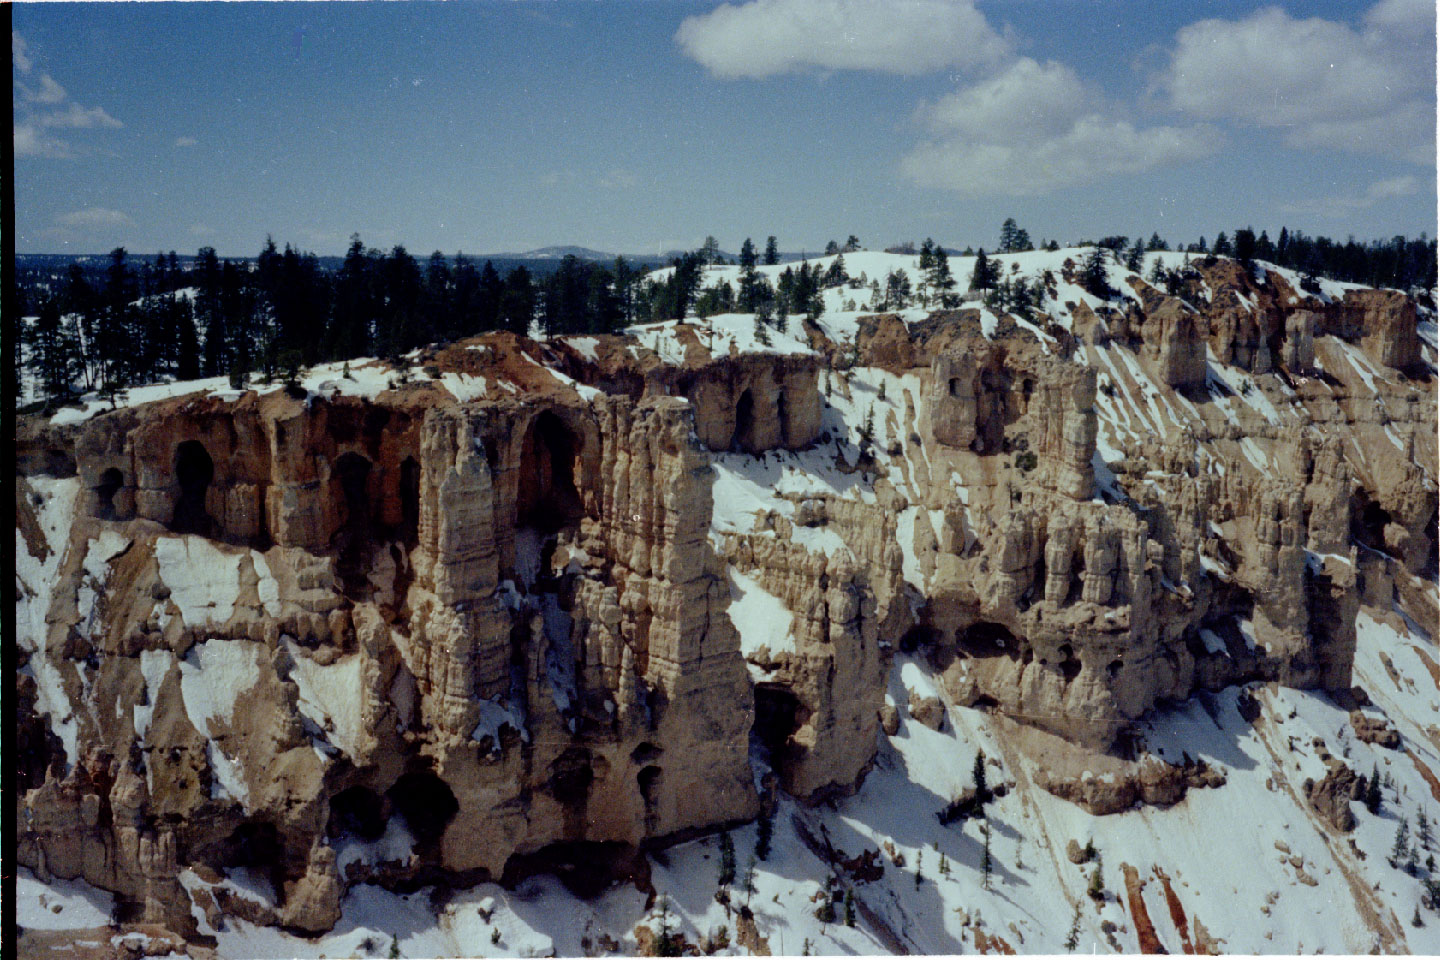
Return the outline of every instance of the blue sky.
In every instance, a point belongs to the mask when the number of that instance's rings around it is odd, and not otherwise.
[[[1094,0],[789,0],[558,2],[396,3],[17,4],[13,12],[16,232],[20,252],[98,252],[121,243],[136,253],[214,245],[222,255],[254,255],[267,235],[325,255],[341,253],[352,231],[372,245],[486,253],[570,242],[630,254],[697,245],[709,233],[733,251],[744,237],[777,234],[784,249],[813,249],[854,232],[871,247],[931,236],[950,246],[993,245],[1001,220],[1012,215],[1038,240],[1158,232],[1175,242],[1243,225],[1365,238],[1436,231],[1434,0],[1257,3]]]

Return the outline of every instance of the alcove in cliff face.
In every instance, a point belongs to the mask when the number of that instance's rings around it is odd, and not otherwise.
[[[516,523],[519,528],[530,527],[549,534],[577,523],[583,514],[583,504],[576,485],[575,471],[579,444],[578,439],[554,413],[547,411],[540,414],[528,430],[522,448],[516,503]]]
[[[347,591],[351,595],[364,588],[371,537],[371,515],[368,491],[368,483],[372,465],[368,459],[356,453],[345,453],[336,459],[331,469],[331,494],[340,509],[341,522],[332,542],[339,553],[337,568]]]
[[[756,447],[754,433],[755,425],[754,400],[751,392],[748,388],[741,393],[736,406],[734,439],[732,446],[737,450],[754,453]]]
[[[115,503],[115,497],[124,484],[123,473],[117,468],[108,468],[101,476],[99,484],[95,487],[96,501],[96,517],[103,520],[112,520],[119,519]]]
[[[999,656],[1018,656],[1020,645],[1011,631],[1002,624],[985,621],[979,621],[957,632],[956,641],[957,652],[962,656],[981,658]]]
[[[771,766],[780,776],[783,783],[788,781],[787,772],[791,764],[793,748],[789,740],[808,718],[809,712],[788,687],[774,683],[758,683],[755,687],[755,717],[753,736],[768,755]]]
[[[431,770],[405,773],[386,794],[394,807],[404,819],[411,834],[421,843],[437,842],[459,809],[459,805],[450,787]]]
[[[206,496],[214,475],[213,460],[201,442],[190,440],[177,445],[175,456],[175,477],[179,490],[171,526],[177,533],[213,536],[215,523],[206,510]]]

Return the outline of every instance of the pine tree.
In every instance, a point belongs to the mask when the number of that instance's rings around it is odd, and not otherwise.
[[[991,794],[987,785],[984,752],[982,750],[977,752],[972,768],[972,776],[975,784],[977,801],[982,805],[989,802]]]
[[[721,861],[719,883],[723,888],[734,884],[736,865],[734,843],[728,831],[722,831],[720,840]]]
[[[761,817],[757,825],[757,836],[754,856],[760,860],[766,860],[770,854],[773,829],[773,813],[767,813]]]
[[[923,849],[917,849],[914,876],[915,888],[919,889],[922,883],[922,873]]]
[[[757,862],[756,857],[752,855],[749,859],[746,869],[743,874],[741,879],[740,890],[745,896],[745,904],[748,908],[750,897],[756,892],[755,881],[755,873]]]
[[[847,887],[844,897],[844,921],[846,926],[851,928],[855,927],[856,919],[856,910],[854,900],[853,889]]]
[[[1106,248],[1096,246],[1087,256],[1083,265],[1080,278],[1080,285],[1094,296],[1107,300],[1115,295],[1115,291],[1110,287],[1106,267]]]
[[[848,236],[844,249],[844,252],[854,252],[860,250],[860,242],[858,236],[852,234]]]
[[[1417,812],[1417,822],[1416,835],[1418,843],[1423,850],[1429,851],[1431,848],[1432,837],[1431,830],[1431,823],[1423,807]]]
[[[1133,272],[1139,272],[1143,267],[1143,263],[1145,250],[1138,236],[1127,255],[1125,263],[1127,269]]]
[[[1232,249],[1230,241],[1226,233],[1222,230],[1216,237],[1213,248],[1213,253],[1217,256],[1227,256],[1232,253]]]
[[[767,238],[764,254],[763,265],[777,265],[779,262],[778,244],[775,236],[772,235]]]
[[[1156,233],[1152,233],[1151,237],[1147,243],[1145,249],[1150,252],[1159,251],[1165,251],[1169,249],[1168,244]]]
[[[953,293],[956,283],[950,267],[948,255],[942,246],[937,246],[934,254],[933,265],[929,279],[930,285],[940,300],[942,307],[949,308],[955,306],[955,298]]]
[[[1382,808],[1382,798],[1380,780],[1380,775],[1377,763],[1367,784],[1364,802],[1367,809],[1372,815],[1379,815]]]
[[[970,289],[975,290],[988,291],[994,288],[999,279],[999,267],[987,258],[983,247],[978,252],[970,280]]]
[[[707,235],[703,244],[700,250],[701,257],[705,265],[712,265],[718,263],[720,258],[719,244],[716,238],[712,235]]]
[[[1073,953],[1078,946],[1080,929],[1081,911],[1079,903],[1075,903],[1074,912],[1070,929],[1064,944],[1067,952]]]
[[[941,875],[948,876],[951,874],[951,868],[950,863],[946,855],[941,851],[938,870]]]
[[[59,303],[53,298],[47,297],[41,301],[37,318],[30,333],[30,353],[28,364],[37,376],[40,391],[47,400],[68,399],[80,367],[79,337],[61,315]]]
[[[1409,826],[1407,817],[1402,816],[1396,830],[1394,843],[1389,860],[1391,867],[1397,867],[1406,860],[1409,849]]]
[[[1007,218],[1002,225],[998,251],[1003,253],[1014,252],[1016,248],[1016,237],[1018,226],[1014,218]]]

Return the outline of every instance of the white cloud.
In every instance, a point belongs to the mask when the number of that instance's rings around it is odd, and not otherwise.
[[[1379,200],[1413,195],[1419,191],[1419,181],[1413,176],[1406,175],[1377,181],[1367,188],[1366,197],[1372,203]]]
[[[914,147],[901,161],[901,172],[917,184],[973,195],[1033,195],[1203,157],[1218,147],[1215,132],[1201,126],[1139,128],[1100,102],[1067,66],[1021,58],[998,76],[921,106],[916,116],[929,130],[930,138]]]
[[[51,105],[58,104],[64,102],[67,95],[65,89],[47,73],[40,75],[40,90],[29,92],[29,98],[36,102]]]
[[[1385,0],[1367,11],[1361,28],[1319,18],[1296,20],[1279,8],[1267,8],[1241,20],[1203,20],[1179,30],[1169,67],[1158,80],[1175,108],[1204,119],[1225,119],[1280,130],[1287,145],[1310,149],[1333,149],[1398,156],[1416,163],[1434,164],[1435,149],[1435,10],[1432,0]]]
[[[129,225],[133,222],[130,217],[121,211],[100,207],[91,207],[55,216],[55,222],[58,226],[76,229],[108,229]]]
[[[1008,54],[1009,44],[993,30],[971,0],[754,0],[740,5],[725,4],[708,13],[685,19],[674,37],[685,54],[722,78],[760,78],[809,70],[863,70],[912,75],[958,67],[993,66]]]
[[[173,145],[177,148],[186,148],[195,146],[199,143],[195,138],[187,136],[176,137]]]
[[[1407,174],[1377,181],[1369,185],[1362,194],[1333,196],[1286,204],[1280,207],[1281,212],[1292,214],[1317,214],[1336,217],[1348,214],[1356,210],[1367,209],[1382,201],[1412,196],[1420,192],[1421,184],[1418,178]]]
[[[34,66],[28,54],[26,43],[19,33],[12,29],[12,66],[22,74],[28,74]]]
[[[15,123],[13,127],[13,137],[15,156],[41,157],[53,159],[68,159],[74,156],[66,142],[49,136],[32,123]]]
[[[601,189],[610,190],[630,189],[636,186],[640,179],[632,172],[623,168],[615,168],[601,174],[597,178],[597,184]]]
[[[122,123],[101,107],[84,107],[70,99],[66,89],[46,72],[36,73],[35,62],[23,37],[12,29],[12,63],[14,71],[31,81],[12,80],[12,102],[15,113],[13,132],[15,155],[21,157],[36,157],[54,159],[70,159],[76,155],[69,143],[45,131],[55,128],[82,129],[104,128],[113,129],[124,127]]]
[[[39,122],[41,126],[72,128],[93,128],[97,127],[120,128],[124,125],[111,116],[101,107],[84,108],[72,102],[64,110],[40,115]]]

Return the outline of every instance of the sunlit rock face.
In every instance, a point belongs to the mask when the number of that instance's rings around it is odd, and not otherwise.
[[[788,352],[728,348],[701,324],[670,324],[652,350],[625,336],[534,342],[499,333],[432,351],[404,370],[373,363],[312,374],[301,389],[179,395],[84,416],[20,417],[17,429],[18,862],[45,876],[82,879],[119,895],[124,914],[195,931],[187,877],[246,868],[267,873],[277,904],[261,921],[311,933],[334,926],[345,892],[366,881],[394,888],[438,877],[511,881],[593,850],[600,861],[756,817],[771,784],[807,804],[857,791],[903,712],[942,732],[945,703],[986,708],[1085,756],[1121,749],[1131,725],[1162,705],[1252,679],[1339,692],[1351,687],[1358,606],[1395,607],[1433,633],[1437,625],[1434,346],[1417,337],[1417,304],[1397,293],[1357,290],[1323,300],[1224,260],[1197,264],[1183,297],[1162,294],[1136,276],[1112,305],[1078,299],[1057,265],[1041,311],[1021,318],[979,309],[795,321]],[[1221,789],[1222,778],[1198,766],[1150,766],[1102,786],[1055,774],[1041,786],[1092,811],[1173,801],[1190,786]],[[936,692],[909,691],[891,666],[901,649],[934,669]]]

